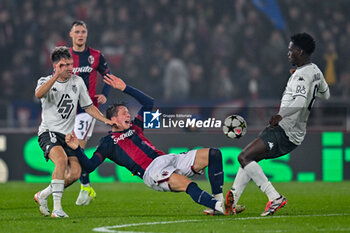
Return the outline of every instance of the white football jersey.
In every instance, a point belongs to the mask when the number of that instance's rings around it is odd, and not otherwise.
[[[306,132],[306,124],[312,107],[315,99],[318,93],[323,93],[328,91],[328,85],[325,80],[323,75],[319,68],[314,63],[310,63],[300,67],[299,66],[289,79],[281,101],[280,109],[287,108],[291,105],[295,98],[295,97],[300,96],[306,98],[305,105],[300,110],[289,116],[284,117],[279,123],[279,124],[284,130],[290,141],[299,146],[304,139]]]
[[[71,133],[74,128],[74,122],[77,110],[78,100],[81,107],[84,108],[88,107],[93,104],[87,89],[81,77],[75,75],[71,75],[73,76],[64,82],[56,81],[48,92],[41,98],[42,110],[42,121],[39,127],[38,135],[39,135],[46,131],[51,131],[58,132],[64,134]],[[50,79],[53,77],[50,75],[46,77],[41,77],[38,81],[37,85],[36,90]]]

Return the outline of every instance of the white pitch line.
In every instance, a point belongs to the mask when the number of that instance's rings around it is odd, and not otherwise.
[[[119,225],[100,227],[94,228],[91,230],[98,232],[103,232],[124,233],[143,233],[145,232],[124,231],[120,231],[110,230],[112,229],[125,228],[139,226],[152,225],[173,224],[179,223],[196,222],[203,221],[203,219],[193,219],[191,220],[182,220],[174,221],[152,222],[139,223],[125,224]],[[252,217],[238,218],[216,219],[207,219],[204,221],[223,221],[230,220],[228,221],[245,220],[267,220],[273,218],[290,218],[311,217],[322,217],[343,216],[349,216],[350,214],[350,213],[343,213],[339,214],[328,214],[306,215],[292,215],[294,216],[286,215],[277,216],[263,217]]]
[[[122,228],[138,226],[149,225],[154,225],[169,224],[174,223],[193,222],[197,222],[202,220],[197,220],[193,219],[195,220],[183,220],[173,221],[155,222],[136,223],[119,225],[109,226],[103,227],[93,228],[93,231],[102,232],[108,232],[121,233],[125,232],[132,233],[137,233],[135,232],[125,231],[120,231],[108,230],[111,228]],[[141,232],[137,232],[138,233],[143,233]]]

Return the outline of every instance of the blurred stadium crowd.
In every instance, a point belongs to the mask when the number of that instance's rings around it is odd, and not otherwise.
[[[283,26],[277,26],[271,19],[271,15],[264,13],[256,4],[260,1],[230,0],[122,0],[118,1],[110,0],[44,0],[1,0],[0,5],[0,62],[1,86],[0,98],[2,102],[10,103],[15,100],[34,101],[34,89],[38,78],[51,73],[50,52],[56,45],[70,45],[69,30],[73,21],[77,19],[86,21],[89,30],[88,45],[103,52],[113,73],[125,79],[129,84],[141,89],[155,98],[170,102],[197,101],[224,101],[238,99],[249,101],[260,99],[280,99],[289,75],[290,64],[287,59],[287,49],[290,35],[296,32],[306,31],[315,37],[318,45],[312,59],[323,71],[331,88],[332,97],[348,100],[350,96],[350,25],[349,14],[350,4],[348,0],[325,1],[307,0],[303,1],[283,0],[277,1],[283,22]]]

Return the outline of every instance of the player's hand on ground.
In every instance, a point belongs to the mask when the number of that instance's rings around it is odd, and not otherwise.
[[[75,150],[76,149],[78,148],[79,144],[79,142],[73,130],[72,134],[67,134],[65,138],[65,141],[67,145],[71,148]]]
[[[104,77],[104,82],[111,86],[115,89],[117,89],[123,91],[125,90],[126,86],[125,82],[121,79],[111,74],[106,74]]]
[[[282,120],[282,116],[278,115],[274,115],[270,118],[269,123],[271,127],[272,125],[272,127],[276,125]]]
[[[96,99],[97,97],[97,102],[100,104],[105,104],[107,100],[107,99],[103,94],[99,94],[94,96]]]

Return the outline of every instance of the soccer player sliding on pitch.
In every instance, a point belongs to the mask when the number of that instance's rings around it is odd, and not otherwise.
[[[130,120],[130,114],[127,107],[123,104],[116,104],[109,106],[106,112],[106,117],[115,123],[108,135],[101,139],[98,146],[91,159],[87,158],[80,146],[77,138],[74,133],[66,135],[66,142],[75,152],[83,168],[88,172],[92,172],[107,158],[119,165],[125,167],[133,173],[143,179],[144,183],[151,188],[158,191],[170,191],[185,192],[190,195],[195,202],[210,208],[223,214],[230,215],[236,213],[232,206],[233,203],[225,203],[222,192],[223,180],[223,173],[222,156],[220,150],[214,148],[210,148],[194,150],[179,154],[168,154],[156,149],[148,139],[144,136],[143,127],[143,112],[152,110],[154,100],[140,91],[132,87],[125,84],[123,80],[113,75],[104,75],[104,81],[115,89],[119,90],[135,98],[142,106],[134,120]],[[208,167],[209,179],[211,186],[213,196],[199,188],[197,184],[188,178],[196,174],[203,174],[206,167]]]

